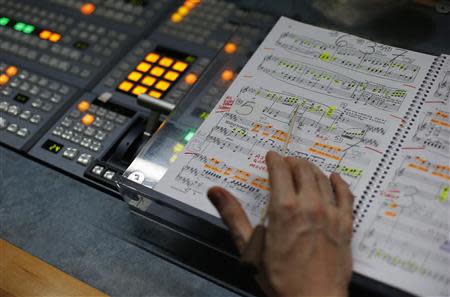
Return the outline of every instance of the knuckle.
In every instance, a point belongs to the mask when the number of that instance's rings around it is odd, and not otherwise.
[[[296,211],[298,207],[298,204],[295,198],[296,197],[289,196],[280,203],[281,208],[285,211],[292,213]]]
[[[306,208],[306,211],[311,218],[315,221],[323,221],[326,215],[326,208],[323,202],[319,200],[312,203],[310,207]]]

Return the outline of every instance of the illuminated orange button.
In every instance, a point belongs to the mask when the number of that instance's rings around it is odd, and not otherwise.
[[[155,75],[153,76],[159,77],[164,73],[165,69],[160,67],[155,67],[151,70],[150,74]]]
[[[191,9],[195,7],[196,5],[196,4],[190,1],[185,1],[183,6],[184,6],[188,9],[190,10]]]
[[[156,85],[155,88],[162,91],[166,91],[170,86],[171,85],[170,83],[163,80],[159,81]]]
[[[119,90],[126,92],[130,91],[131,89],[134,85],[134,84],[128,81],[123,81],[118,87]]]
[[[18,72],[18,68],[14,66],[9,66],[8,68],[7,66],[5,73],[10,77],[14,77]]]
[[[42,30],[44,31],[40,32],[39,36],[40,38],[45,40],[49,39],[49,38],[52,34],[51,32],[47,30]]]
[[[197,81],[197,75],[193,73],[189,73],[184,79],[187,84],[192,85]]]
[[[146,71],[150,70],[151,66],[150,64],[143,62],[142,62],[135,68],[138,70],[142,72],[148,72]]]
[[[88,110],[90,106],[90,103],[87,101],[84,100],[82,101],[78,104],[77,108],[80,112],[84,112]]]
[[[5,85],[7,82],[8,84],[9,78],[10,80],[9,76],[8,76],[5,74],[1,74],[0,77],[0,86]]]
[[[156,78],[149,76],[147,76],[143,79],[142,79],[141,83],[145,85],[150,87],[151,86],[156,82]]]
[[[183,16],[178,13],[173,13],[171,16],[171,21],[174,23],[178,23],[182,21],[183,17]]]
[[[136,82],[140,80],[143,75],[142,73],[135,71],[132,72],[128,75],[128,79],[132,81],[135,81]]]
[[[173,82],[174,81],[179,77],[179,73],[174,71],[168,71],[164,76],[164,78],[168,80]]]
[[[174,60],[170,58],[166,57],[165,57],[161,59],[158,64],[165,67],[169,67],[173,64]]]
[[[224,51],[228,54],[234,54],[236,52],[237,48],[236,44],[231,42],[228,42],[224,47]]]
[[[163,93],[153,90],[149,92],[148,95],[157,99],[161,98],[162,94]]]
[[[57,33],[52,33],[50,37],[49,38],[50,41],[55,43],[59,41],[61,39],[61,35]]]
[[[178,61],[173,65],[172,69],[173,69],[177,71],[181,72],[185,71],[188,66],[188,64],[180,61]]]
[[[148,88],[139,85],[137,86],[133,89],[132,93],[138,96],[139,95],[147,92]]]
[[[189,12],[189,8],[185,6],[181,6],[178,10],[177,12],[182,16],[186,16]]]
[[[158,54],[154,53],[151,53],[147,55],[145,59],[147,61],[151,63],[155,63],[159,58],[160,56]]]
[[[94,13],[96,9],[96,6],[92,3],[85,3],[81,6],[80,11],[81,13],[85,15],[90,15]]]
[[[225,81],[231,81],[234,77],[234,72],[230,70],[224,70],[221,75],[221,79]]]
[[[90,114],[86,114],[82,119],[83,120],[81,120],[84,125],[89,126],[95,121],[95,117],[94,116]]]

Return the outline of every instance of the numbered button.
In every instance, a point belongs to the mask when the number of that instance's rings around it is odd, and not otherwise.
[[[26,137],[28,134],[28,129],[26,128],[22,128],[18,130],[16,134],[21,137]]]
[[[38,124],[41,120],[41,116],[39,115],[34,115],[30,118],[30,122],[34,124]]]
[[[7,131],[12,133],[16,133],[17,132],[19,128],[18,125],[13,123],[14,124],[10,124],[7,128]]]
[[[72,160],[77,156],[78,152],[78,150],[74,148],[67,148],[63,153],[63,157],[68,158],[66,159]]]
[[[91,155],[86,153],[83,153],[78,157],[77,162],[78,163],[84,166],[87,166],[90,162],[92,160],[92,156]]]

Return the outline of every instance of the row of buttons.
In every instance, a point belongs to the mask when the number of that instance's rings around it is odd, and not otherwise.
[[[6,40],[2,40],[0,44],[0,49],[15,55],[28,59],[32,61],[36,61],[39,57],[39,62],[47,65],[51,67],[59,70],[66,71],[70,70],[70,72],[81,77],[85,78],[89,76],[90,74],[89,70],[83,71],[79,66],[75,65],[70,68],[71,65],[71,64],[65,60],[54,57],[51,57],[45,54],[41,56],[39,56],[38,52],[28,47],[23,46],[19,45],[14,42],[10,42]],[[0,28],[0,35],[2,32],[2,28]],[[30,36],[23,35],[27,38]]]
[[[201,2],[199,5],[191,9],[186,8],[186,3],[177,10],[181,14],[180,18],[172,18],[164,23],[160,28],[159,31],[166,34],[174,36],[180,39],[185,40],[199,44],[203,44],[208,40],[207,46],[218,50],[223,44],[222,42],[208,38],[214,30],[216,30],[219,24],[225,21],[235,7],[235,5],[224,1],[207,0]],[[176,16],[179,13],[175,13]]]
[[[51,28],[58,28],[59,31],[64,31],[75,23],[73,18],[67,16],[53,11],[45,10],[41,8],[36,7],[36,5],[32,5],[16,1],[0,0],[0,7],[2,7],[2,13],[5,15],[13,15],[27,23],[32,24],[38,24],[44,27]]]
[[[102,142],[106,139],[107,135],[115,129],[117,125],[121,125],[125,123],[128,118],[118,113],[88,102],[89,101],[83,100],[76,105],[76,109],[69,112],[53,130],[51,134],[86,148],[94,152],[99,152],[102,148]]]
[[[92,138],[86,137],[82,137],[84,136],[80,133],[73,132],[72,130],[65,129],[60,126],[57,126],[52,132],[53,135],[60,137],[63,139],[68,140],[76,144],[78,144],[95,152],[98,152],[101,148],[102,146],[100,141],[93,140]],[[95,137],[97,139],[104,139],[106,135],[98,137],[98,133]]]
[[[87,65],[91,65],[95,67],[101,66],[102,62],[97,56],[98,55],[107,57],[112,55],[114,48],[118,48],[122,41],[126,40],[126,35],[112,30],[108,30],[100,26],[83,22],[77,23],[70,26],[65,26],[65,24],[74,23],[70,17],[59,19],[56,21],[48,21],[52,18],[46,15],[36,22],[32,22],[33,16],[43,11],[50,14],[51,12],[34,7],[27,10],[21,7],[14,10],[14,15],[28,23],[32,23],[41,26],[52,28],[57,28],[64,36],[59,44],[55,44],[44,42],[35,36],[31,35],[23,34],[14,30],[4,30],[3,26],[0,29],[0,34],[12,38],[12,42],[2,41],[1,48],[9,52],[46,65],[59,70],[70,73],[82,78],[87,78],[92,74],[89,70],[77,63],[73,63],[70,61],[77,61]],[[77,49],[74,44],[81,41],[87,45],[86,41],[90,41],[93,45],[89,49],[93,51],[96,55],[90,55]],[[43,49],[49,48],[53,55],[45,54],[41,54],[33,49],[36,47]],[[19,40],[30,46],[23,46],[16,43]],[[15,6],[9,2],[5,3],[6,8]],[[68,33],[66,27],[73,27]],[[85,32],[90,28],[91,32]],[[96,33],[101,30],[103,33]]]
[[[17,124],[13,123],[12,123],[8,125],[8,121],[5,118],[1,117],[0,118],[0,130],[6,129],[8,132],[13,133],[21,137],[25,138],[28,134],[29,133],[27,128],[20,128]]]
[[[113,111],[107,110],[106,108],[100,107],[96,105],[90,105],[87,111],[92,115],[97,116],[97,118],[93,123],[94,127],[102,128],[110,132],[114,127],[113,123],[109,121],[113,121],[119,124],[124,124],[128,118],[123,115],[119,114]],[[70,117],[75,118],[79,117],[81,114],[79,110],[73,110],[69,115]]]
[[[36,74],[32,74],[25,70],[20,70],[17,76],[13,77],[9,82],[9,83],[6,87],[1,89],[1,94],[8,96],[12,94],[15,88],[20,91],[28,93],[34,96],[38,96],[42,99],[51,101],[53,103],[59,103],[62,99],[62,95],[68,95],[71,89],[67,86],[58,82],[42,77]],[[0,62],[0,72],[9,67],[7,64]],[[42,104],[36,103],[39,105],[37,108]]]
[[[24,120],[28,120],[32,123],[36,125],[40,123],[41,119],[42,119],[40,115],[36,114],[32,114],[32,112],[28,110],[21,111],[20,107],[19,107],[15,105],[11,105],[7,102],[6,101],[2,101],[1,103],[0,101],[0,112],[5,112],[13,116],[18,116],[22,119]]]
[[[66,32],[68,28],[74,27],[75,24],[80,29],[87,29],[92,34],[96,34],[100,37],[110,40],[118,39],[123,42],[126,38],[126,34],[117,32],[112,30],[108,30],[104,27],[91,23],[81,22],[77,22],[72,18],[66,15],[36,7],[36,5],[30,5],[13,1],[4,0],[0,0],[0,5],[2,8],[2,12],[6,15],[13,15],[26,22],[32,24],[38,24],[41,26],[51,28],[57,28],[59,32]],[[74,36],[78,36],[78,34],[85,30],[76,30]],[[63,39],[68,42],[66,34]]]
[[[150,19],[154,15],[153,11],[146,9],[143,17],[144,7],[138,5],[134,5],[125,1],[117,1],[113,0],[101,1],[92,1],[93,9],[92,14],[95,10],[96,15],[97,15],[117,21],[135,25],[142,26],[145,24],[145,19]],[[81,9],[82,6],[85,5],[85,1],[73,0],[51,0],[59,4],[77,9]],[[162,1],[152,1],[152,9],[159,10],[163,7],[162,2],[167,2],[167,0]]]
[[[68,147],[70,148],[66,148],[63,152],[63,157],[70,160],[74,160],[78,155],[78,149]],[[86,166],[90,163],[92,159],[92,155],[91,155],[87,153],[81,153],[77,159],[77,163],[82,164],[80,165]]]
[[[95,165],[92,169],[91,172],[99,176],[104,176],[102,177],[108,180],[112,180],[114,177],[116,173],[116,172],[109,169],[107,169],[103,166],[99,165]]]

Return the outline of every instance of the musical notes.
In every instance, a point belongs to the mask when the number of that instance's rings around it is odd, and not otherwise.
[[[450,126],[448,106],[447,106],[443,106],[436,107],[429,111],[424,113],[419,120],[419,125],[414,133],[412,146],[421,147],[427,150],[441,155],[448,158],[450,149]],[[444,109],[447,107],[447,110]]]
[[[370,53],[357,48],[356,37],[352,36],[347,36],[345,44],[327,43],[312,38],[301,36],[291,32],[283,32],[276,41],[276,45],[292,53],[302,55],[314,59],[319,59],[325,62],[373,76],[385,78],[395,81],[407,83],[414,81],[421,67],[412,61],[403,57],[392,57],[384,51],[376,50],[377,44],[373,43]],[[371,42],[366,40],[364,42]]]
[[[432,278],[440,292],[444,292],[449,289],[450,277],[448,272],[449,262],[448,252],[442,247],[449,243],[449,216],[450,204],[448,200],[448,194],[450,182],[448,176],[450,168],[443,158],[434,158],[428,152],[414,155],[404,155],[393,178],[382,192],[376,205],[372,206],[377,210],[370,222],[362,239],[358,244],[359,257],[366,257],[367,261],[374,263],[383,263],[391,267],[401,269],[412,276]]]
[[[372,106],[379,109],[387,111],[398,111],[408,92],[404,89],[391,88],[380,84],[367,81],[359,81],[344,75],[317,67],[311,66],[305,63],[272,55],[267,55],[258,67],[258,70],[267,74],[274,78],[292,85],[321,94]]]
[[[371,265],[378,265],[382,264],[408,272],[408,277],[427,278],[433,280],[433,288],[427,288],[427,292],[435,292],[445,296],[450,289],[449,261],[450,203],[449,199],[450,179],[450,167],[449,158],[450,154],[449,139],[450,134],[448,124],[450,104],[437,103],[424,105],[424,110],[419,114],[415,132],[411,133],[411,137],[407,140],[398,159],[392,166],[395,170],[386,178],[386,184],[383,188],[377,200],[371,208],[377,211],[372,212],[364,228],[366,232],[358,244],[358,258],[366,258]]]
[[[167,182],[171,195],[178,193],[188,193],[187,197],[192,197],[190,204],[199,205],[209,187],[220,184],[232,191],[245,207],[251,221],[255,223],[259,221],[259,215],[263,212],[269,193],[267,170],[264,157],[266,152],[270,150],[309,160],[327,174],[334,172],[340,173],[353,189],[357,189],[367,169],[380,157],[366,146],[371,146],[375,148],[386,146],[387,118],[379,115],[370,115],[362,112],[353,107],[333,104],[326,104],[321,101],[259,86],[242,85],[231,95],[225,96],[209,116],[207,120],[208,125],[203,125],[186,147],[186,153],[179,156],[174,166],[179,169],[169,170]],[[223,112],[223,102],[233,100],[228,112]],[[290,138],[287,133],[291,119],[294,123],[294,130]],[[209,206],[201,205],[202,209],[215,214]],[[166,176],[158,186],[164,185]],[[292,115],[294,109],[297,113],[293,119]],[[287,150],[283,148],[288,140]]]

